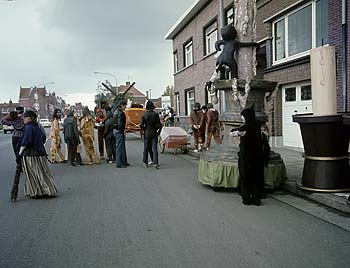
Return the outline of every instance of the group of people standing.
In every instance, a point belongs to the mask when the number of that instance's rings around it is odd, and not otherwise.
[[[212,136],[217,145],[222,143],[221,131],[222,127],[221,121],[220,123],[219,119],[219,112],[213,107],[212,103],[208,103],[206,106],[204,105],[201,107],[200,103],[196,102],[193,109],[190,114],[190,119],[189,117],[192,132],[194,139],[194,152],[200,151],[204,149],[209,150],[211,144]]]

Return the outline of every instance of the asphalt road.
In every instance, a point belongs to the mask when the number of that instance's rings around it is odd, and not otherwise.
[[[160,169],[144,168],[142,164],[142,144],[138,138],[128,134],[127,143],[128,160],[132,165],[125,169],[116,169],[114,164],[74,167],[63,164],[50,165],[56,183],[61,194],[56,198],[36,200],[23,196],[23,176],[21,181],[19,197],[17,203],[11,203],[9,197],[15,165],[10,144],[11,136],[0,133],[0,161],[1,165],[0,210],[0,268],[79,267],[100,267],[161,268],[172,267],[185,268],[264,267],[268,268],[297,267],[350,267],[350,232],[272,198],[263,199],[263,207],[243,206],[237,193],[232,191],[216,192],[198,182],[196,159],[184,154],[175,155],[169,150],[160,156]]]

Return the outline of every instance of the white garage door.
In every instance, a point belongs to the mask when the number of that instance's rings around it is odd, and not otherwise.
[[[303,148],[302,139],[300,129],[298,123],[294,123],[292,119],[292,115],[299,114],[308,113],[312,113],[312,104],[311,87],[310,83],[305,83],[303,84],[299,84],[287,85],[282,88],[282,110],[283,118],[282,116],[283,145],[288,147],[292,147]]]

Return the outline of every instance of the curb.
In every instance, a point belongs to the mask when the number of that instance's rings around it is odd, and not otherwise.
[[[333,193],[321,193],[304,191],[298,187],[297,182],[301,180],[300,178],[291,178],[293,177],[287,179],[281,186],[281,188],[302,198],[311,200],[318,203],[323,205],[345,213],[350,214],[350,207],[347,202],[346,198],[341,197],[337,196]],[[201,152],[195,153],[192,148],[189,148],[188,154],[199,159]]]

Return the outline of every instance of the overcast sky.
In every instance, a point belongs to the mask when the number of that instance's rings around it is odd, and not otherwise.
[[[180,16],[190,7],[194,0],[40,0],[18,0],[10,1],[0,0],[0,102],[18,101],[19,91],[20,86],[25,87],[51,82],[56,83],[45,87],[70,102],[81,101],[86,105],[93,106],[93,96],[96,92],[98,81],[110,80],[114,85],[115,81],[110,75],[94,75],[94,71],[111,73],[117,77],[118,84],[123,84],[127,81],[136,82],[135,86],[144,93],[152,88],[152,98],[159,97],[167,85],[173,85],[172,42],[164,40],[164,36]]]

